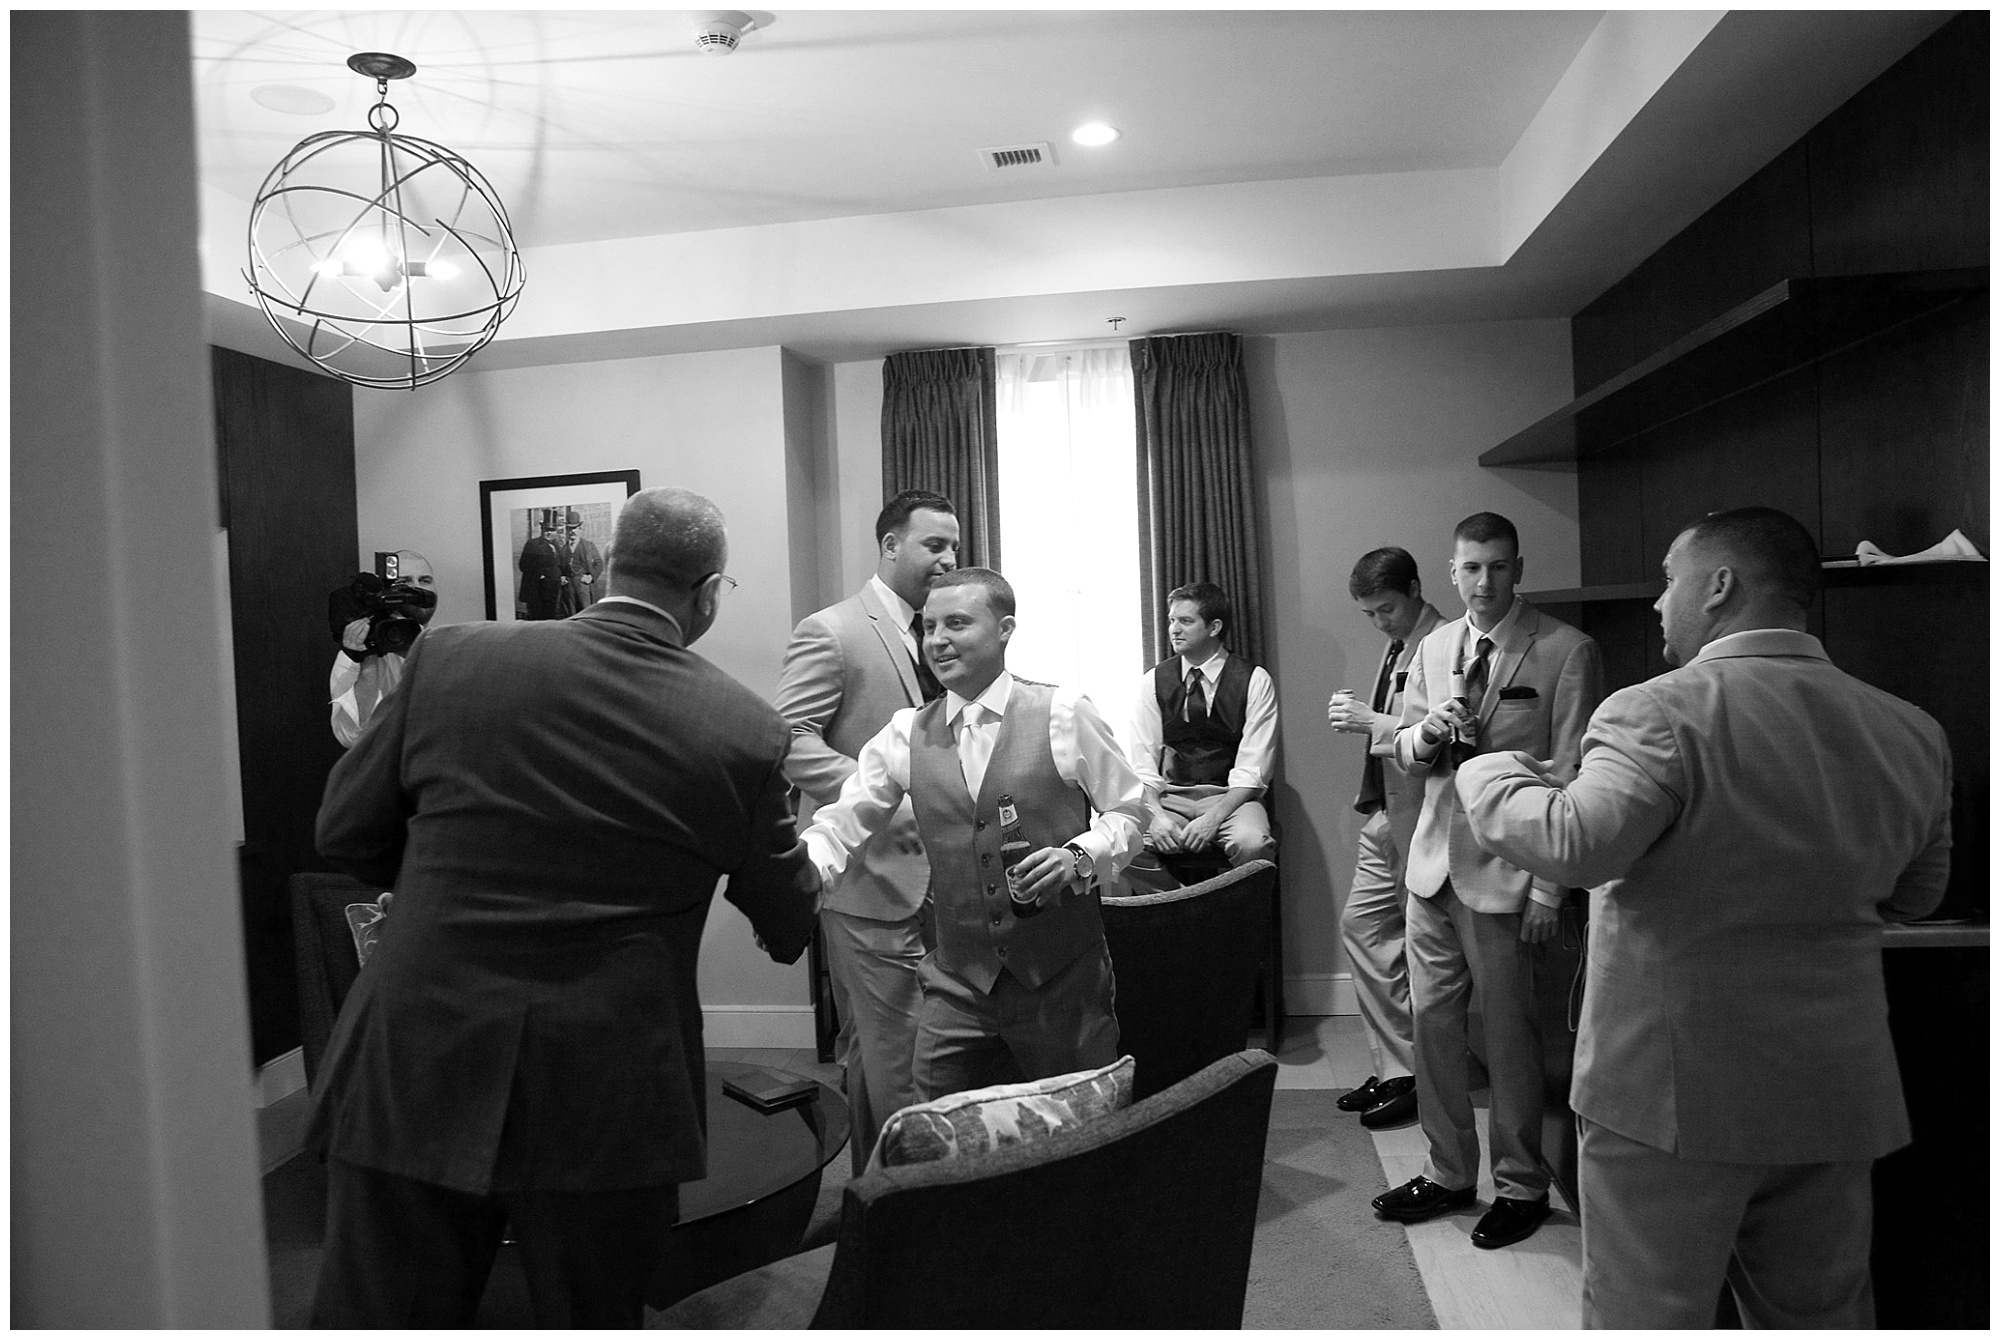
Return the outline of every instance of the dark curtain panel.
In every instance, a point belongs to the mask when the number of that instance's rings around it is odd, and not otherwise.
[[[911,487],[936,491],[955,503],[961,531],[960,565],[1000,568],[995,350],[989,347],[897,353],[885,358],[881,435],[884,498]]]
[[[1174,587],[1201,580],[1213,581],[1229,594],[1237,616],[1225,637],[1230,649],[1258,664],[1266,663],[1261,588],[1255,556],[1253,474],[1248,396],[1239,335],[1211,334],[1137,339],[1131,342],[1137,434],[1142,616],[1149,665],[1166,657],[1163,599]]]

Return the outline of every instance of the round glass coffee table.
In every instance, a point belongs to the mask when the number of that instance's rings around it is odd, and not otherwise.
[[[772,1069],[712,1059],[706,1065],[708,1178],[680,1186],[680,1214],[665,1255],[648,1288],[647,1303],[658,1309],[718,1282],[797,1251],[817,1200],[823,1169],[847,1142],[851,1122],[843,1097],[830,1086],[815,1082],[813,1094],[798,1104],[764,1112],[723,1092],[724,1079],[748,1080]]]

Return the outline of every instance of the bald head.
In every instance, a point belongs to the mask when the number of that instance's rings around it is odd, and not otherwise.
[[[627,501],[618,518],[611,551],[610,589],[612,593],[645,596],[637,587],[688,590],[706,575],[723,570],[727,559],[727,542],[723,514],[709,499],[691,491],[671,486],[642,490]]]

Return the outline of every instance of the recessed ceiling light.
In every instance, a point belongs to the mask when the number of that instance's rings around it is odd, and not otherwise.
[[[1120,138],[1120,131],[1110,125],[1099,122],[1091,122],[1078,127],[1072,132],[1072,140],[1079,145],[1095,147],[1108,144]]]
[[[293,115],[320,115],[332,110],[335,106],[335,100],[323,92],[291,85],[267,84],[252,89],[249,95],[254,102],[270,110]]]

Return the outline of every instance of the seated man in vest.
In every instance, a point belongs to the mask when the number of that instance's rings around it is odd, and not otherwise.
[[[1275,860],[1276,850],[1262,796],[1271,776],[1277,717],[1274,687],[1267,671],[1226,650],[1223,641],[1233,614],[1228,596],[1214,583],[1200,582],[1176,588],[1168,597],[1168,636],[1176,655],[1149,671],[1137,696],[1130,735],[1132,764],[1145,786],[1149,821],[1144,846],[1157,855],[1193,854],[1219,847],[1233,868],[1258,859]],[[1170,877],[1160,879],[1156,863],[1142,858],[1131,870],[1133,888],[1141,892],[1178,883]]]
[[[1094,881],[1116,873],[1139,849],[1145,792],[1089,698],[1070,690],[1012,677],[1005,669],[1005,649],[1015,626],[1013,589],[997,572],[964,567],[934,579],[923,606],[924,653],[945,693],[923,706],[900,708],[863,749],[836,802],[820,811],[803,837],[814,864],[828,881],[838,880],[853,852],[893,819],[907,794],[929,858],[937,943],[918,968],[922,999],[912,1077],[920,1101],[1014,1079],[1037,1079],[1110,1064],[1119,1058],[1112,971]]]

